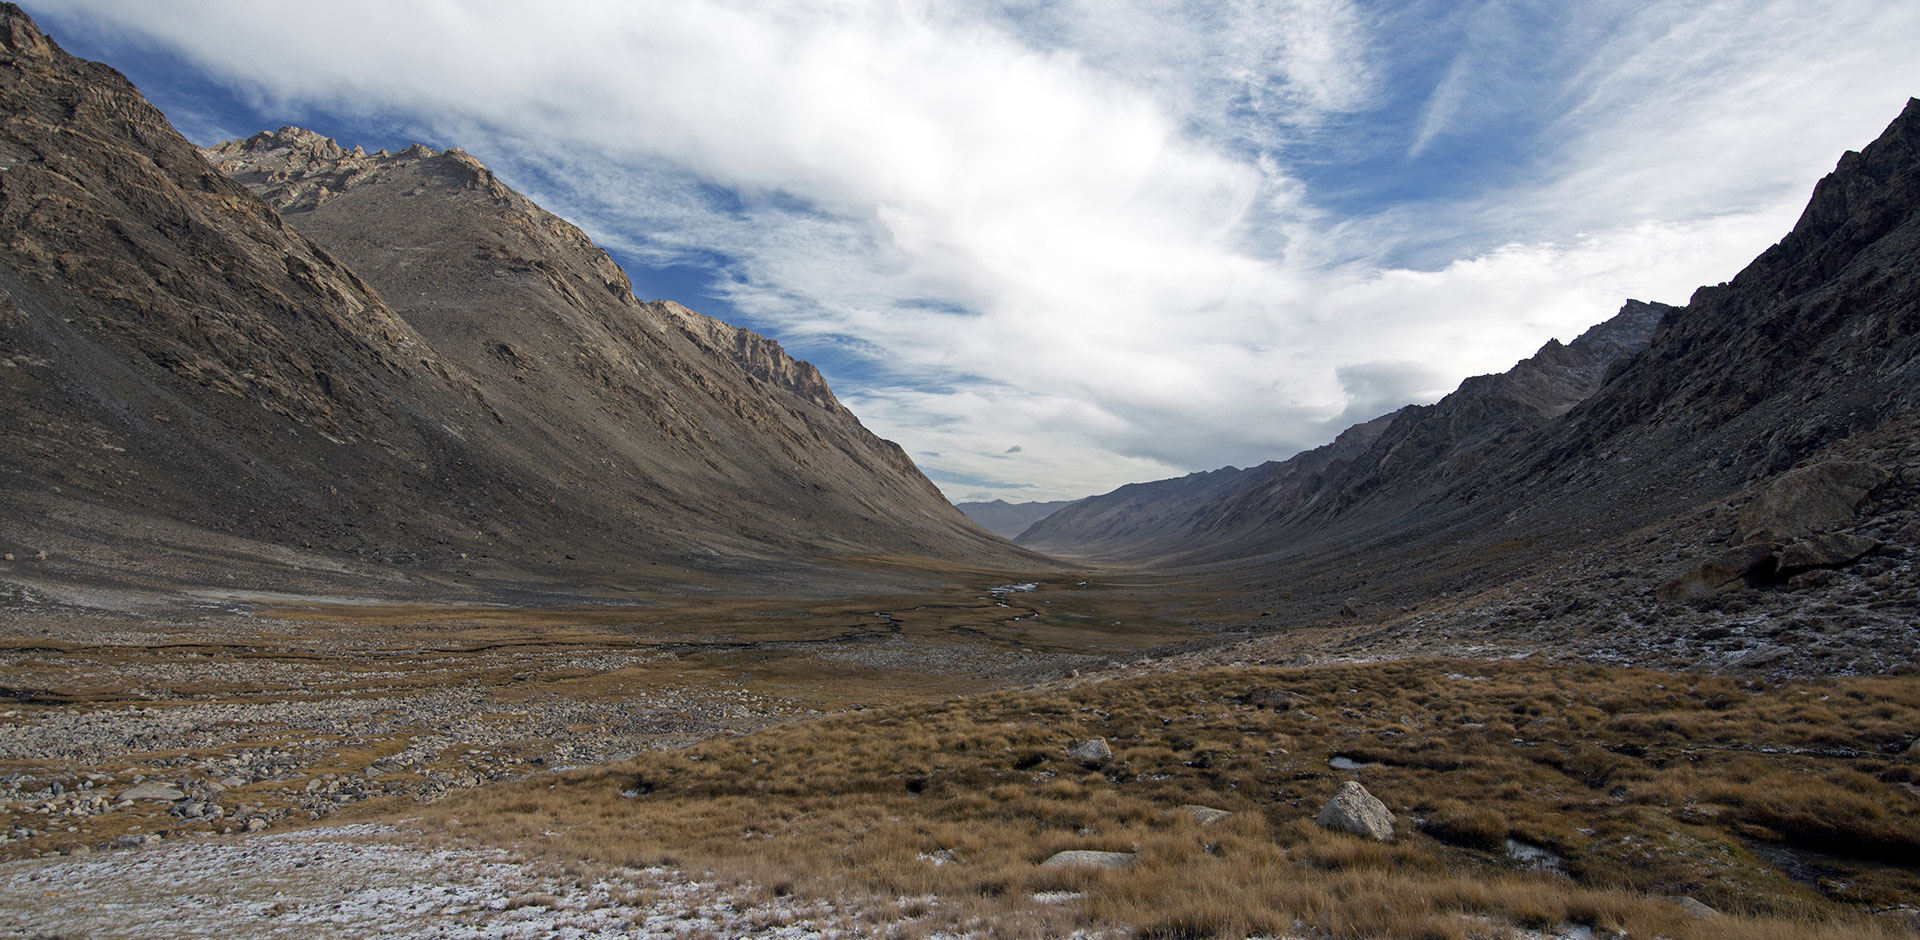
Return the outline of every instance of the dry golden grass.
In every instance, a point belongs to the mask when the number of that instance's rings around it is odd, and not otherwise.
[[[1721,678],[1521,663],[1412,661],[1303,669],[1226,669],[901,706],[772,729],[603,769],[542,776],[456,798],[436,808],[471,835],[601,864],[701,866],[804,892],[860,892],[883,898],[934,896],[1012,919],[1063,916],[1031,899],[1036,892],[1082,891],[1072,915],[1088,925],[1125,925],[1153,937],[1241,936],[1313,928],[1337,937],[1471,937],[1502,927],[1586,924],[1641,936],[1862,938],[1897,936],[1867,912],[1920,898],[1920,813],[1914,759],[1898,754],[1920,723],[1920,679],[1893,678],[1766,686]],[[1373,764],[1357,776],[1399,815],[1400,839],[1384,845],[1321,830],[1308,821],[1346,775],[1327,765],[1335,754]],[[1120,871],[1047,871],[1036,864],[1064,848],[1136,851],[1136,863]],[[1504,851],[1511,837],[1560,854],[1565,874],[1527,871]],[[1069,744],[1095,735],[1111,742],[1115,760],[1093,769],[1066,757]],[[1690,920],[1663,896],[1687,894],[1728,913],[1712,920]],[[1190,803],[1236,813],[1208,828],[1170,810]],[[1762,854],[1793,855],[1818,875],[1796,881],[1766,862]]]

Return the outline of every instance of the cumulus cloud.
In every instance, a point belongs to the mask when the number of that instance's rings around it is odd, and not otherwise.
[[[345,0],[290,32],[274,6],[236,0],[56,0],[42,17],[158,43],[292,120],[305,110],[373,117],[477,154],[515,185],[641,264],[697,266],[710,274],[709,292],[799,353],[858,360],[863,367],[828,379],[871,428],[904,444],[947,491],[1059,499],[1193,470],[1279,458],[1407,401],[1431,400],[1465,375],[1504,369],[1552,336],[1569,339],[1632,297],[1680,302],[1698,284],[1723,280],[1787,228],[1813,181],[1847,147],[1870,140],[1919,81],[1920,16],[1902,5],[1846,0],[1811,10],[1789,0],[1713,0],[1656,6],[1601,1],[1566,11],[1496,0],[1460,12],[1436,0],[1387,18],[1345,0],[1236,0],[1202,10],[1144,1],[1065,4],[705,0],[639,5],[574,0],[528,9],[496,0],[421,5]],[[1387,150],[1410,167],[1465,162],[1459,143],[1507,149],[1472,186],[1379,182],[1380,198],[1322,192],[1313,181],[1364,145]],[[1441,67],[1415,71],[1404,61],[1426,31],[1462,40]]]

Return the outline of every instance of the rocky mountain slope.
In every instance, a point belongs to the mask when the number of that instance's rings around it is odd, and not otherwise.
[[[1475,378],[1439,404],[1399,411],[1357,457],[1291,488],[1240,483],[1194,505],[1171,535],[1115,550],[1177,566],[1219,592],[1213,609],[1224,623],[1330,627],[1315,645],[1281,641],[1282,656],[1442,649],[1478,655],[1486,648],[1553,651],[1614,661],[1713,662],[1741,668],[1876,672],[1920,649],[1920,595],[1912,588],[1920,537],[1911,506],[1920,484],[1920,304],[1920,101],[1912,101],[1876,142],[1845,157],[1818,186],[1794,230],[1727,283],[1700,289],[1683,309],[1628,308],[1607,329],[1542,353],[1504,376]],[[1087,501],[1022,537],[1037,546],[1042,530],[1122,501],[1118,493]],[[1650,328],[1643,351],[1622,356]]]
[[[966,522],[895,446],[868,433],[834,398],[816,371],[765,339],[667,303],[639,304],[620,270],[579,231],[518,196],[460,151],[362,155],[294,130],[227,147],[222,161],[285,207],[296,224],[216,169],[112,68],[71,58],[10,4],[0,10],[0,402],[0,490],[9,552],[52,549],[76,574],[134,576],[159,551],[183,578],[216,578],[238,559],[322,571],[359,560],[460,572],[633,572],[656,563],[681,570],[743,569],[826,555],[889,553],[987,560],[1026,557]]]
[[[1305,524],[1321,525],[1379,501],[1397,507],[1429,498],[1434,488],[1484,475],[1484,458],[1494,444],[1546,425],[1593,392],[1614,362],[1643,348],[1668,306],[1629,301],[1616,316],[1565,345],[1554,340],[1504,374],[1470,377],[1454,392],[1431,406],[1411,406],[1346,430],[1330,444],[1243,471],[1232,468],[1170,480],[1127,486],[1056,514],[1020,537],[1021,544],[1060,554],[1131,560],[1177,557],[1220,559],[1257,554],[1278,544],[1277,534]]]
[[[1037,501],[1010,503],[1001,498],[990,501],[961,502],[954,505],[977,525],[1005,538],[1014,539],[1035,523],[1076,502],[1075,500]]]

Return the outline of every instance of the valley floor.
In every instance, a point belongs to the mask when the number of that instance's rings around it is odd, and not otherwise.
[[[1648,671],[1460,646],[1390,661],[1350,662],[1380,625],[1471,613],[1473,606],[1345,618],[1263,638],[1211,630],[1190,587],[1158,577],[1078,572],[1021,580],[969,577],[921,593],[842,598],[656,598],[586,608],[403,603],[332,597],[257,597],[154,617],[14,600],[0,656],[0,815],[0,936],[32,938],[152,935],[292,936],[1221,937],[1781,937],[1908,937],[1920,893],[1920,677],[1793,679]],[[1344,779],[1360,780],[1396,814],[1396,839],[1380,844],[1313,826],[1316,809]],[[1121,851],[1124,869],[1055,869],[1038,864],[1061,850]],[[1097,737],[1111,750],[1092,760],[1068,752]],[[1675,897],[1725,912],[1696,918]]]

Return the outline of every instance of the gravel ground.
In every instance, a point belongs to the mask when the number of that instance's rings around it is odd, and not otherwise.
[[[785,940],[871,937],[933,917],[938,903],[928,898],[850,904],[776,896],[749,886],[726,885],[659,868],[624,869],[585,878],[517,860],[502,850],[424,847],[421,834],[389,826],[353,825],[264,835],[240,840],[188,839],[138,850],[0,863],[0,938],[146,940],[155,936],[323,940],[327,938],[434,938],[438,940],[571,940],[715,937]],[[928,940],[969,936],[931,929]],[[1076,932],[1073,937],[1094,940],[1099,934]]]
[[[831,913],[778,899],[756,904],[740,890],[685,879],[655,868],[584,882],[522,863],[497,850],[424,848],[401,840],[408,834],[388,827],[361,825],[307,830],[232,841],[190,839],[134,851],[12,863],[0,869],[0,930],[10,937],[150,938],[159,930],[172,937],[293,938],[433,937],[438,938],[665,938],[708,932],[725,936],[803,938],[854,935],[831,923]]]
[[[830,901],[782,897],[749,885],[729,885],[662,868],[626,869],[585,877],[522,861],[499,849],[427,847],[421,833],[386,825],[351,825],[269,834],[239,840],[191,839],[137,850],[0,863],[0,937],[22,940],[145,940],[157,936],[230,940],[359,940],[369,937],[409,940],[657,940],[704,937],[734,940],[834,940],[903,935],[935,940],[968,940],[1001,935],[1008,922],[942,928],[937,898]],[[1514,940],[1599,940],[1591,928],[1571,925],[1561,931],[1514,931]],[[1064,940],[1114,940],[1131,932],[1082,929],[1059,935]],[[1071,904],[1077,895],[1057,894],[1032,898],[1041,907]],[[1308,935],[1263,940],[1310,940]]]

